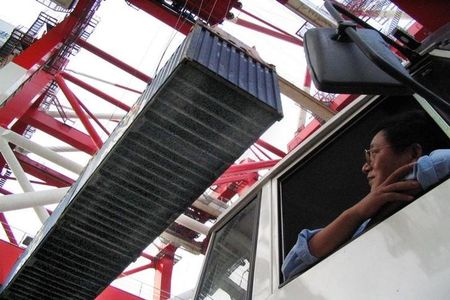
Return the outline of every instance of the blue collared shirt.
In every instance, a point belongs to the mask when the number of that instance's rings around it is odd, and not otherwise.
[[[450,174],[450,149],[441,149],[434,151],[428,155],[420,157],[415,165],[412,173],[404,178],[409,180],[416,179],[420,184],[423,190],[426,190],[438,183],[441,180]],[[303,229],[298,235],[297,241],[284,260],[282,267],[282,272],[285,279],[289,279],[290,277],[303,271],[310,266],[320,260],[309,252],[308,241],[317,233],[322,229],[317,229],[311,230],[307,229]],[[357,237],[363,233],[370,219],[364,222],[355,232],[352,237],[352,239]]]

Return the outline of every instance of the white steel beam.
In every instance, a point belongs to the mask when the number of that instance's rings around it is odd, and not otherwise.
[[[174,221],[177,223],[196,232],[206,235],[207,235],[210,228],[202,223],[195,220],[183,214],[182,214]]]
[[[217,218],[218,217],[228,208],[227,204],[209,195],[202,194],[192,205],[192,207],[194,207],[203,211]]]
[[[167,232],[163,232],[159,237],[169,242],[173,245],[177,247],[182,247],[186,250],[193,254],[197,255],[202,254],[201,249],[199,246],[184,240],[173,235]]]
[[[55,152],[50,150],[49,149],[29,140],[22,136],[14,132],[0,127],[0,135],[6,140],[12,143],[46,159],[77,174],[80,174],[84,167],[71,160],[66,158]]]
[[[317,27],[336,27],[335,22],[332,18],[325,15],[313,4],[306,0],[288,0],[286,4],[283,4],[304,19],[310,23]]]
[[[127,114],[124,112],[116,112],[112,113],[96,113],[92,114],[98,119],[115,120],[120,120]],[[66,117],[70,118],[74,118],[78,119],[78,117],[74,111],[70,110],[64,110]],[[61,118],[61,116],[59,112],[54,110],[52,110],[45,113],[55,118]],[[87,117],[91,118],[90,116]]]
[[[196,200],[192,205],[192,206],[209,214],[217,218],[222,212],[225,209],[221,210],[215,208],[203,203],[200,201]]]
[[[293,100],[303,108],[309,110],[313,114],[325,121],[327,121],[337,113],[332,110],[323,103],[296,86],[280,76],[279,78],[280,89],[281,93]]]
[[[17,194],[7,195],[0,197],[0,212],[3,212],[28,208],[33,207],[59,203],[64,196],[66,194],[70,187],[63,188],[59,188],[50,190],[30,192],[23,193]]]
[[[49,150],[57,152],[80,152],[82,151],[72,146],[68,146],[68,145],[66,146],[51,146],[47,147]]]
[[[26,80],[29,76],[27,74],[27,70],[13,62],[9,62],[2,68],[0,68],[0,107],[13,95]]]
[[[31,184],[19,162],[8,144],[4,139],[0,137],[0,151],[11,169],[16,177],[21,187],[24,192],[33,192],[34,190]],[[49,216],[49,214],[44,207],[37,206],[32,206],[41,222],[44,223]]]

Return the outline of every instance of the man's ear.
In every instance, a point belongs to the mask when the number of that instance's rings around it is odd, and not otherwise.
[[[421,145],[417,143],[415,143],[410,146],[411,148],[411,158],[414,160],[416,160],[423,155],[423,150]]]

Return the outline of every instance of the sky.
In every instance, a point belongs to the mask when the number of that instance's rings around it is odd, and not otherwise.
[[[103,0],[95,16],[99,22],[88,42],[154,78],[157,67],[163,65],[185,36],[146,13],[129,6],[122,0]],[[244,28],[226,20],[220,27],[250,46],[254,46],[262,58],[275,66],[278,74],[301,88],[306,70],[303,49],[299,46]],[[77,55],[71,58],[67,68],[142,91],[146,84],[82,49]],[[294,34],[304,24],[302,19],[274,0],[242,0],[243,8],[290,33]],[[0,19],[16,26],[30,27],[40,12],[44,11],[61,19],[65,16],[55,13],[33,0],[0,0]],[[284,119],[272,126],[261,138],[286,152],[288,142],[294,137],[299,111],[298,106],[289,99],[282,97]],[[195,287],[204,256],[196,256],[180,250],[176,253],[183,257],[175,266],[173,275],[172,294],[176,295]],[[121,110],[68,82],[69,86],[87,107],[94,113],[121,114]],[[6,213],[11,226],[34,235],[39,228],[37,217],[31,209]],[[146,270],[131,277],[144,282],[148,285],[143,286],[129,278],[118,280],[115,284],[122,287],[131,287],[134,291],[141,290],[146,298],[151,299],[153,280],[153,270]],[[74,74],[81,79],[129,105],[135,102],[138,95],[91,79]],[[31,139],[47,147],[64,145],[62,142],[38,130]],[[78,152],[61,152],[60,154],[83,165],[87,164],[91,156]],[[45,165],[55,169],[74,179],[78,176],[36,156],[31,156]],[[103,120],[102,122],[111,132],[118,123],[114,121]],[[10,180],[5,188],[20,192],[20,186]],[[74,119],[67,124],[81,130],[85,131],[79,120]],[[235,16],[261,24],[238,11],[234,11]],[[58,96],[62,106],[70,106],[62,94]],[[103,140],[108,137],[97,126],[96,128]],[[43,185],[33,185],[36,190],[50,188]],[[137,265],[148,263],[146,259],[138,259]],[[152,245],[148,250],[149,254],[158,250]]]

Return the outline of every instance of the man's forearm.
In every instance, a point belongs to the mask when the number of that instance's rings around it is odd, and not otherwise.
[[[361,224],[365,221],[356,213],[356,209],[352,207],[340,214],[334,221],[324,228],[310,239],[308,244],[309,246],[310,253],[316,257],[320,258],[326,256],[332,252],[345,242],[350,239]]]

